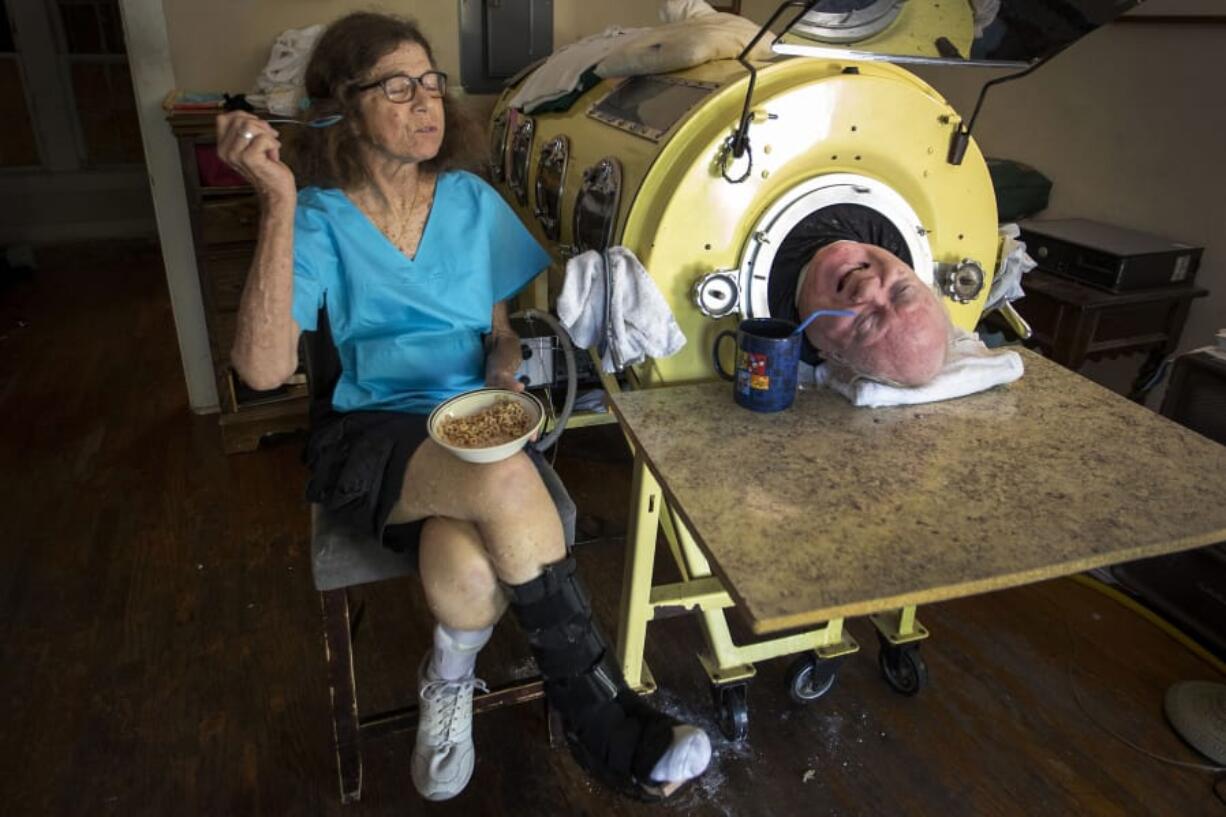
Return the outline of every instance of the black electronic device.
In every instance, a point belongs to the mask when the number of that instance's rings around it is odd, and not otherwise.
[[[519,338],[523,360],[517,372],[517,377],[528,389],[545,388],[565,388],[567,381],[567,371],[561,343],[551,327],[544,321],[521,317],[513,317],[510,324]],[[582,387],[598,386],[600,382],[599,374],[585,349],[575,349],[576,385]]]
[[[1028,253],[1043,270],[1099,288],[1115,292],[1188,284],[1194,280],[1204,249],[1154,235],[1084,219],[1022,221],[1019,225]]]

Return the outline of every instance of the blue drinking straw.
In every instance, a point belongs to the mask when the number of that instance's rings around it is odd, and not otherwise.
[[[851,317],[857,313],[853,310],[826,310],[818,309],[811,314],[791,333],[794,335],[802,333],[809,324],[813,322],[816,318],[824,316],[837,317]]]

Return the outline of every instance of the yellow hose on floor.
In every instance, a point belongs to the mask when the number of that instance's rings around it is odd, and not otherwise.
[[[1226,663],[1213,654],[1192,638],[1160,615],[1107,584],[1084,574],[1067,577],[1075,582],[1102,594],[1145,619],[1171,637],[1211,666],[1222,675],[1226,677]]]

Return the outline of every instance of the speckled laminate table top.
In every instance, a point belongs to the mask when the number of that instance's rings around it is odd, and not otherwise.
[[[1014,384],[956,400],[919,406],[879,409],[856,408],[826,390],[800,391],[792,408],[776,415],[750,412],[732,403],[730,383],[704,383],[620,393],[610,400],[619,419],[756,632],[761,633],[1014,586],[1106,565],[1226,540],[1226,449],[1033,353],[1023,352],[1026,374]]]

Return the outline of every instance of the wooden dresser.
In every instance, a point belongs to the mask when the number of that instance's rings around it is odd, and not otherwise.
[[[1127,397],[1143,404],[1161,363],[1177,349],[1192,300],[1208,295],[1207,289],[1186,284],[1116,293],[1099,289],[1038,268],[1027,274],[1023,283],[1026,297],[1016,303],[1018,311],[1034,330],[1033,343],[1055,362],[1076,372],[1086,361],[1140,352],[1146,354]]]
[[[285,387],[269,392],[259,392],[249,389],[238,379],[229,364],[230,348],[234,337],[239,301],[254,251],[259,217],[258,203],[252,189],[246,185],[210,184],[209,157],[215,153],[214,112],[204,113],[172,113],[167,120],[179,144],[195,251],[221,408],[220,423],[224,451],[234,453],[254,450],[264,436],[306,429],[308,405],[305,377],[298,372]]]

